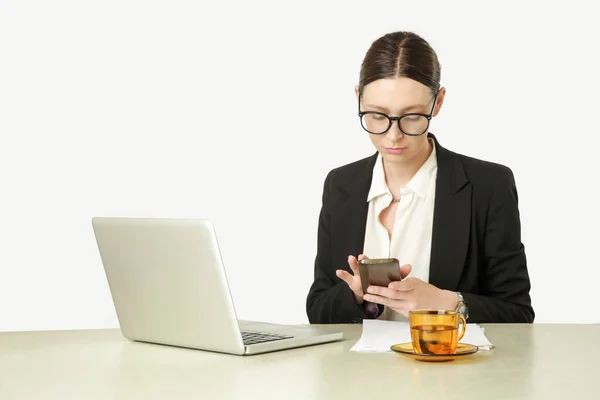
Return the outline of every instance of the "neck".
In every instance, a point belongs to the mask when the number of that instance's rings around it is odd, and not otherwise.
[[[430,155],[433,149],[431,144],[428,140],[423,146],[421,150],[405,163],[389,163],[383,162],[386,182],[392,193],[397,193],[400,187],[408,183],[426,161]]]

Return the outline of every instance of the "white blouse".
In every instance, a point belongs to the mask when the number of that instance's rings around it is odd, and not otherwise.
[[[379,219],[380,213],[389,206],[393,198],[385,180],[382,156],[378,155],[374,168],[372,181],[367,200],[369,204],[363,253],[370,258],[385,258],[394,257],[400,260],[400,265],[411,264],[412,270],[408,277],[416,277],[428,283],[432,234],[436,176],[437,172],[437,161],[435,145],[431,140],[433,149],[429,157],[413,177],[400,191],[400,201],[397,207],[392,235],[390,240],[387,230]],[[405,321],[408,319],[391,309],[385,308],[379,319]]]

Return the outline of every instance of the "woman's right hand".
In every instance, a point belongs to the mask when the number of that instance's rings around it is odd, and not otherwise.
[[[345,281],[345,283],[349,286],[353,293],[357,304],[362,304],[364,294],[362,290],[362,285],[361,283],[358,265],[358,261],[367,259],[369,258],[361,253],[357,258],[353,256],[348,256],[348,263],[353,273],[353,275],[348,272],[344,270],[336,270],[336,276]]]

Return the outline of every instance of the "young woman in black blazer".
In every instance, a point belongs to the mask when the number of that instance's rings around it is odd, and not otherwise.
[[[517,191],[513,174],[508,167],[459,154],[445,148],[429,130],[430,120],[440,112],[446,92],[440,85],[440,66],[435,52],[423,38],[411,32],[395,32],[382,36],[372,44],[364,59],[356,92],[361,125],[368,133],[377,151],[373,156],[331,170],[325,179],[318,225],[318,245],[314,268],[314,279],[307,297],[307,315],[311,323],[360,323],[366,318],[405,319],[411,309],[425,308],[458,310],[474,323],[528,323],[534,320],[526,258],[521,238]],[[393,257],[400,259],[402,280],[385,287],[371,286],[366,294],[362,292],[357,260],[368,258]]]

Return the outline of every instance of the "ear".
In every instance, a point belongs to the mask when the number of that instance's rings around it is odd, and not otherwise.
[[[438,115],[440,111],[445,98],[446,90],[443,86],[439,91],[436,99],[436,103],[432,117],[433,116],[434,117]]]
[[[359,94],[359,87],[357,84],[355,87],[355,94],[358,100]]]

